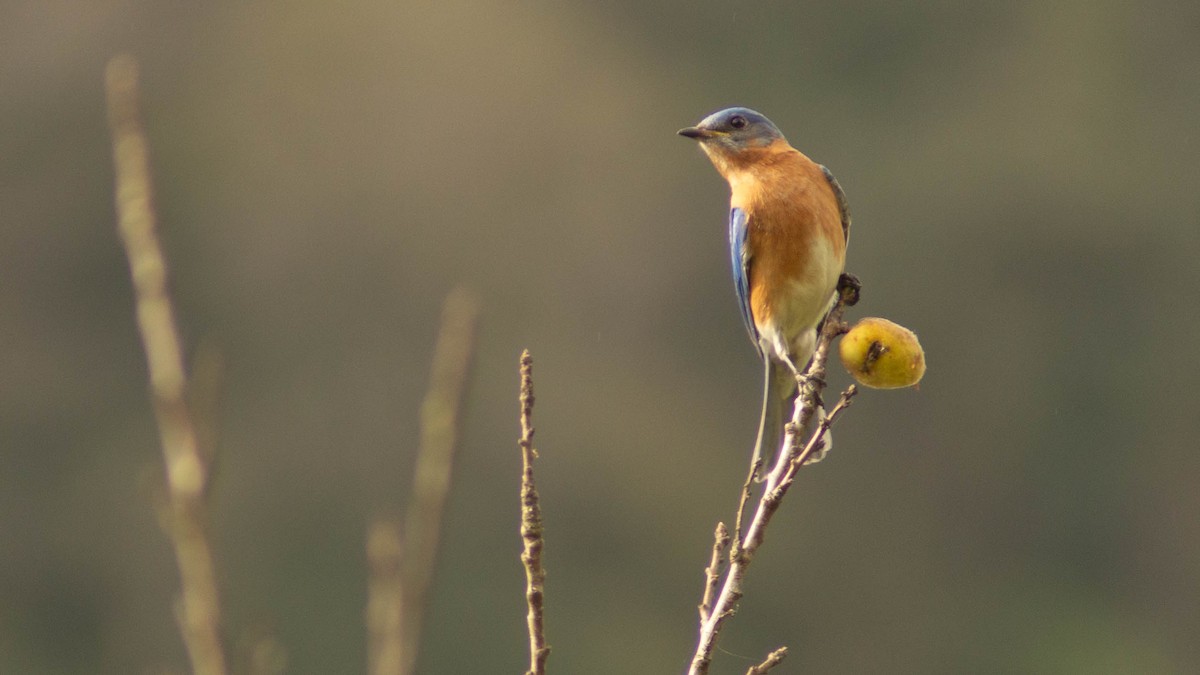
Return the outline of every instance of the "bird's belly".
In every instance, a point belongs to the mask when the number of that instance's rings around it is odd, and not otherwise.
[[[815,340],[814,330],[833,302],[833,295],[842,266],[839,256],[824,241],[810,250],[804,265],[786,266],[799,272],[791,275],[781,274],[781,266],[772,265],[769,259],[755,262],[762,265],[759,270],[763,275],[762,283],[754,285],[751,295],[752,311],[763,351],[777,360],[784,360],[785,355],[795,361],[798,368],[811,356]]]

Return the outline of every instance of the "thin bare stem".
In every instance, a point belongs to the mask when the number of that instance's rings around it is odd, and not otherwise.
[[[700,621],[704,622],[709,618],[713,601],[717,591],[726,552],[729,548],[731,539],[727,527],[723,522],[718,522],[714,534],[714,543],[709,566],[705,570],[705,577],[706,581],[702,601],[699,607]]]
[[[367,541],[367,556],[369,569],[368,594],[366,617],[368,633],[368,674],[373,675],[400,675],[405,664],[404,631],[404,588],[402,568],[403,548],[400,524],[394,520],[380,519],[370,525]]]
[[[451,292],[444,302],[441,326],[435,347],[429,387],[421,408],[420,437],[410,501],[405,515],[403,538],[394,524],[381,521],[373,525],[368,540],[368,553],[372,574],[367,610],[369,671],[372,675],[408,675],[415,670],[429,591],[433,578],[443,516],[459,434],[462,406],[473,359],[479,304],[475,296],[462,287]]]
[[[752,667],[747,671],[746,675],[764,675],[784,660],[788,653],[787,647],[782,647],[769,654],[767,658],[761,663],[756,666]]]
[[[756,457],[752,463],[746,479],[743,484],[735,517],[735,529],[733,535],[733,545],[730,555],[735,557],[741,554],[743,526],[746,507],[752,495],[753,487],[762,467],[762,461],[761,457]]]
[[[167,494],[163,521],[174,548],[182,586],[176,612],[194,675],[223,675],[228,668],[220,636],[220,609],[212,548],[208,538],[205,496],[210,469],[202,452],[186,395],[188,386],[181,343],[167,286],[167,266],[157,234],[147,140],[139,112],[138,64],[132,57],[125,55],[114,57],[106,67],[106,90],[113,151],[118,228],[130,266],[137,322],[147,361],[150,388],[164,458]]]
[[[717,639],[726,619],[735,613],[737,604],[743,595],[744,576],[764,538],[766,528],[791,484],[796,471],[817,447],[824,442],[823,437],[849,402],[855,391],[853,387],[847,390],[835,411],[815,426],[808,442],[801,448],[798,439],[799,431],[808,424],[819,404],[821,392],[825,385],[825,366],[833,339],[846,330],[841,319],[846,306],[857,302],[858,288],[857,280],[844,276],[839,286],[838,299],[824,323],[814,355],[801,380],[791,423],[787,425],[785,448],[768,477],[751,521],[743,534],[740,530],[734,534],[735,544],[720,592],[707,617],[701,624],[699,639],[689,669],[689,675],[705,675],[708,671]],[[756,475],[757,467],[751,467],[750,476]],[[739,510],[746,500],[746,487]]]
[[[521,531],[524,547],[521,557],[526,573],[527,622],[530,644],[530,667],[525,675],[544,675],[546,662],[550,649],[546,642],[543,612],[544,608],[544,584],[545,572],[542,566],[543,528],[538,494],[535,485],[533,464],[538,455],[533,445],[534,428],[531,423],[534,400],[532,373],[532,357],[526,349],[522,354],[520,362],[521,384],[520,397],[521,413],[520,418],[522,434],[518,444],[522,450],[523,466],[521,496]]]
[[[825,433],[830,429],[838,417],[851,405],[853,397],[857,394],[857,387],[851,383],[841,394],[838,402],[828,415],[822,419],[817,430],[812,434],[802,450],[795,455],[790,464],[784,480],[789,481],[794,478],[795,473],[822,444]]]

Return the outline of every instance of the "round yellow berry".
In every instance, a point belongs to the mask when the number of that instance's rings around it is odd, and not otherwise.
[[[840,359],[847,370],[861,385],[881,389],[893,389],[916,385],[924,375],[926,367],[924,353],[914,333],[910,330],[886,319],[868,316],[859,322],[841,338],[839,349]]]

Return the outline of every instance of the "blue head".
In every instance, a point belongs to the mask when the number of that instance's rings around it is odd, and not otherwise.
[[[747,108],[735,107],[719,111],[705,118],[697,126],[681,129],[677,134],[698,140],[706,151],[711,155],[714,151],[723,154],[735,154],[742,151],[769,145],[784,138],[778,128],[765,116]]]

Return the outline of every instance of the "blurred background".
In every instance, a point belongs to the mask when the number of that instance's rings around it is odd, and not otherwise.
[[[271,633],[285,649],[289,674],[364,672],[365,536],[368,520],[405,504],[441,300],[458,283],[474,288],[484,303],[478,358],[419,672],[436,674],[522,672],[527,662],[518,527],[517,358],[524,347],[535,356],[540,484],[545,512],[550,671],[558,673],[681,673],[694,649],[697,605],[715,521],[731,518],[757,424],[760,368],[736,312],[726,253],[727,188],[697,148],[674,132],[727,105],[748,105],[769,115],[795,145],[838,175],[855,215],[847,269],[864,280],[864,300],[849,316],[884,315],[919,332],[930,367],[919,391],[864,391],[838,428],[835,452],[799,478],[751,571],[741,611],[723,633],[713,673],[742,673],[779,644],[792,648],[781,673],[1188,673],[1200,671],[1200,417],[1197,291],[1200,286],[1200,4],[1185,2],[721,2],[377,1],[205,4],[109,1],[6,3],[0,42],[0,673],[155,673],[187,666],[172,614],[178,574],[148,497],[161,465],[126,266],[116,233],[101,74],[110,56],[127,50],[140,59],[163,237],[187,343],[211,342],[227,358],[213,518],[230,649]]]

